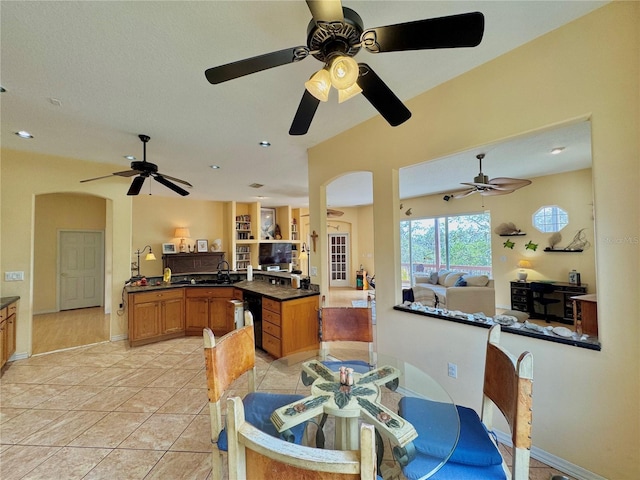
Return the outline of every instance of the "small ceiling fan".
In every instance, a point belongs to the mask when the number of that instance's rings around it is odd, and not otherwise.
[[[210,83],[217,84],[275,67],[300,61],[311,55],[325,65],[305,83],[305,90],[289,131],[289,135],[303,135],[307,133],[320,101],[327,101],[331,86],[337,89],[340,103],[361,92],[365,97],[390,125],[399,126],[411,117],[411,113],[368,64],[355,62],[353,58],[362,47],[372,53],[445,48],[474,47],[481,42],[484,30],[484,17],[482,13],[475,12],[403,23],[364,30],[363,21],[356,12],[343,6],[340,0],[306,0],[312,16],[307,28],[307,44],[257,56],[207,69],[204,74]]]
[[[138,195],[144,183],[146,178],[151,177],[158,182],[177,193],[183,196],[189,195],[189,192],[175,184],[171,180],[185,185],[192,188],[192,184],[180,179],[159,173],[157,165],[146,161],[146,145],[150,138],[148,135],[139,134],[138,136],[143,143],[143,161],[135,161],[131,162],[131,170],[115,172],[111,175],[104,176],[83,180],[81,180],[81,183],[108,178],[114,176],[129,177],[138,176],[134,178],[128,191],[127,195],[133,196]]]
[[[462,182],[463,185],[467,185],[471,187],[470,189],[452,194],[454,198],[462,198],[475,193],[479,193],[484,196],[509,194],[518,189],[533,183],[529,180],[525,179],[519,179],[503,177],[499,177],[489,180],[488,176],[484,175],[482,171],[482,161],[486,154],[482,153],[475,156],[479,161],[480,170],[479,175],[475,177],[473,182]]]

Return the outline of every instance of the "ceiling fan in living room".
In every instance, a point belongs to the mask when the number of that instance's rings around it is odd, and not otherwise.
[[[311,55],[324,65],[305,84],[305,90],[289,131],[289,135],[303,135],[307,133],[320,101],[327,101],[332,85],[338,92],[339,104],[360,93],[365,97],[390,125],[399,126],[411,117],[411,112],[374,71],[368,64],[356,62],[353,58],[363,47],[371,53],[447,48],[474,47],[481,42],[484,31],[484,17],[482,13],[475,12],[409,22],[373,28],[365,30],[361,17],[353,10],[342,6],[341,0],[306,0],[312,16],[307,28],[307,44],[257,56],[207,69],[204,74],[210,83],[217,84],[275,67],[301,61]]]
[[[509,194],[518,189],[526,186],[532,183],[530,180],[501,177],[494,178],[490,180],[488,176],[483,174],[482,169],[482,162],[486,154],[482,153],[475,156],[479,161],[480,173],[474,178],[473,182],[462,182],[462,184],[472,187],[464,191],[451,193],[454,198],[462,198],[475,193],[479,193],[484,196]]]
[[[180,183],[189,187],[193,187],[190,183],[177,178],[162,174],[158,170],[157,165],[146,161],[146,145],[150,138],[148,135],[140,134],[138,136],[143,143],[143,161],[132,161],[130,170],[115,172],[109,175],[89,179],[81,180],[81,183],[108,178],[114,176],[129,177],[138,176],[134,178],[128,191],[127,195],[133,196],[138,195],[147,177],[151,177],[158,182],[177,193],[183,196],[189,195],[189,192],[185,190],[171,181]]]

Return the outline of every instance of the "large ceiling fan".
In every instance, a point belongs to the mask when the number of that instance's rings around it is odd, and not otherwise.
[[[480,153],[476,157],[479,161],[479,166],[480,170],[479,175],[475,177],[473,182],[462,182],[463,185],[467,185],[471,187],[470,189],[452,194],[454,198],[462,198],[475,193],[479,193],[484,196],[509,194],[516,190],[532,183],[529,179],[519,179],[503,177],[499,177],[489,180],[488,176],[484,175],[482,171],[482,161],[486,154]]]
[[[180,179],[159,173],[157,165],[146,161],[146,144],[151,138],[147,135],[140,134],[139,137],[143,144],[143,161],[131,161],[131,170],[116,172],[110,175],[83,180],[82,179],[81,183],[107,178],[114,176],[129,177],[138,176],[134,178],[126,195],[138,195],[144,183],[146,178],[151,177],[158,182],[177,193],[183,196],[189,195],[189,192],[175,184],[171,180],[185,185],[192,188],[192,184]]]
[[[352,59],[363,47],[371,53],[444,48],[475,47],[481,42],[484,30],[484,17],[482,13],[475,12],[403,23],[364,30],[362,18],[354,11],[341,5],[341,0],[306,0],[313,18],[307,28],[307,45],[290,48],[210,68],[205,71],[206,79],[213,84],[217,84],[275,67],[300,61],[311,55],[325,65],[304,84],[306,88],[289,131],[289,135],[303,135],[307,133],[320,101],[327,101],[331,85],[337,89],[340,103],[361,92],[365,97],[391,126],[400,125],[411,117],[411,113],[375,72],[366,63],[357,63]]]

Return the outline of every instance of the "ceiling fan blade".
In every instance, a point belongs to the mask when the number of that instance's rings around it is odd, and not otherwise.
[[[478,12],[462,14],[415,21],[369,29],[363,32],[361,38],[366,49],[373,53],[428,49],[470,47],[477,46],[482,40],[484,29],[484,15]]]
[[[176,185],[161,175],[157,174],[152,177],[158,182],[177,193],[183,196],[185,196],[189,195],[189,192]]]
[[[360,75],[357,81],[358,86],[362,89],[362,93],[365,97],[387,121],[391,126],[397,126],[403,123],[411,117],[411,113],[400,100],[367,64],[359,63]]]
[[[489,189],[480,191],[481,196],[486,196],[503,195],[512,193],[515,190],[511,189]]]
[[[331,29],[325,27],[326,25],[337,24],[342,24],[344,21],[343,11],[342,7],[341,0],[307,0],[306,2],[316,24],[317,25],[322,28]]]
[[[529,185],[532,183],[530,180],[524,179],[519,179],[502,177],[498,177],[490,180],[489,184],[496,190],[508,190],[512,191],[519,188]]]
[[[142,173],[136,170],[128,170],[124,171],[118,172],[111,173],[113,174],[93,178],[82,180],[81,179],[80,183],[90,182],[91,181],[103,179],[113,177],[111,176],[117,175],[115,176],[129,177]]]
[[[316,111],[320,102],[320,101],[305,89],[304,93],[301,100],[295,115],[291,126],[289,132],[290,135],[303,135],[307,133]]]
[[[452,194],[454,198],[459,199],[459,198],[463,198],[479,191],[475,189],[471,189],[466,191],[454,193]]]
[[[188,187],[192,188],[194,186],[193,185],[186,181],[167,175],[158,173],[159,176],[160,174],[163,178],[171,180],[175,182],[177,182],[187,186]]]
[[[472,187],[485,188],[492,188],[495,186],[489,183],[475,182],[461,182],[462,185],[467,185]]]
[[[247,75],[268,69],[302,60],[307,57],[309,53],[309,49],[304,46],[299,46],[265,54],[219,66],[210,68],[205,71],[205,75],[208,81],[213,84],[217,84]]]
[[[132,196],[138,195],[144,183],[146,177],[142,175],[140,175],[133,180],[129,189],[127,193],[127,195]]]

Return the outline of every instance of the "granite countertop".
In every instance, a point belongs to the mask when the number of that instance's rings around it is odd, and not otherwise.
[[[288,284],[272,284],[267,281],[261,280],[248,281],[244,280],[229,284],[219,284],[214,282],[190,284],[178,283],[156,285],[156,281],[154,280],[147,286],[138,286],[140,287],[126,286],[125,293],[139,293],[165,289],[186,288],[227,288],[231,287],[240,289],[249,292],[257,293],[262,295],[279,301],[283,301],[312,296],[319,295],[319,291],[311,290],[294,289]]]
[[[2,309],[15,302],[19,300],[21,298],[18,296],[9,296],[5,297],[0,297],[0,309]]]

